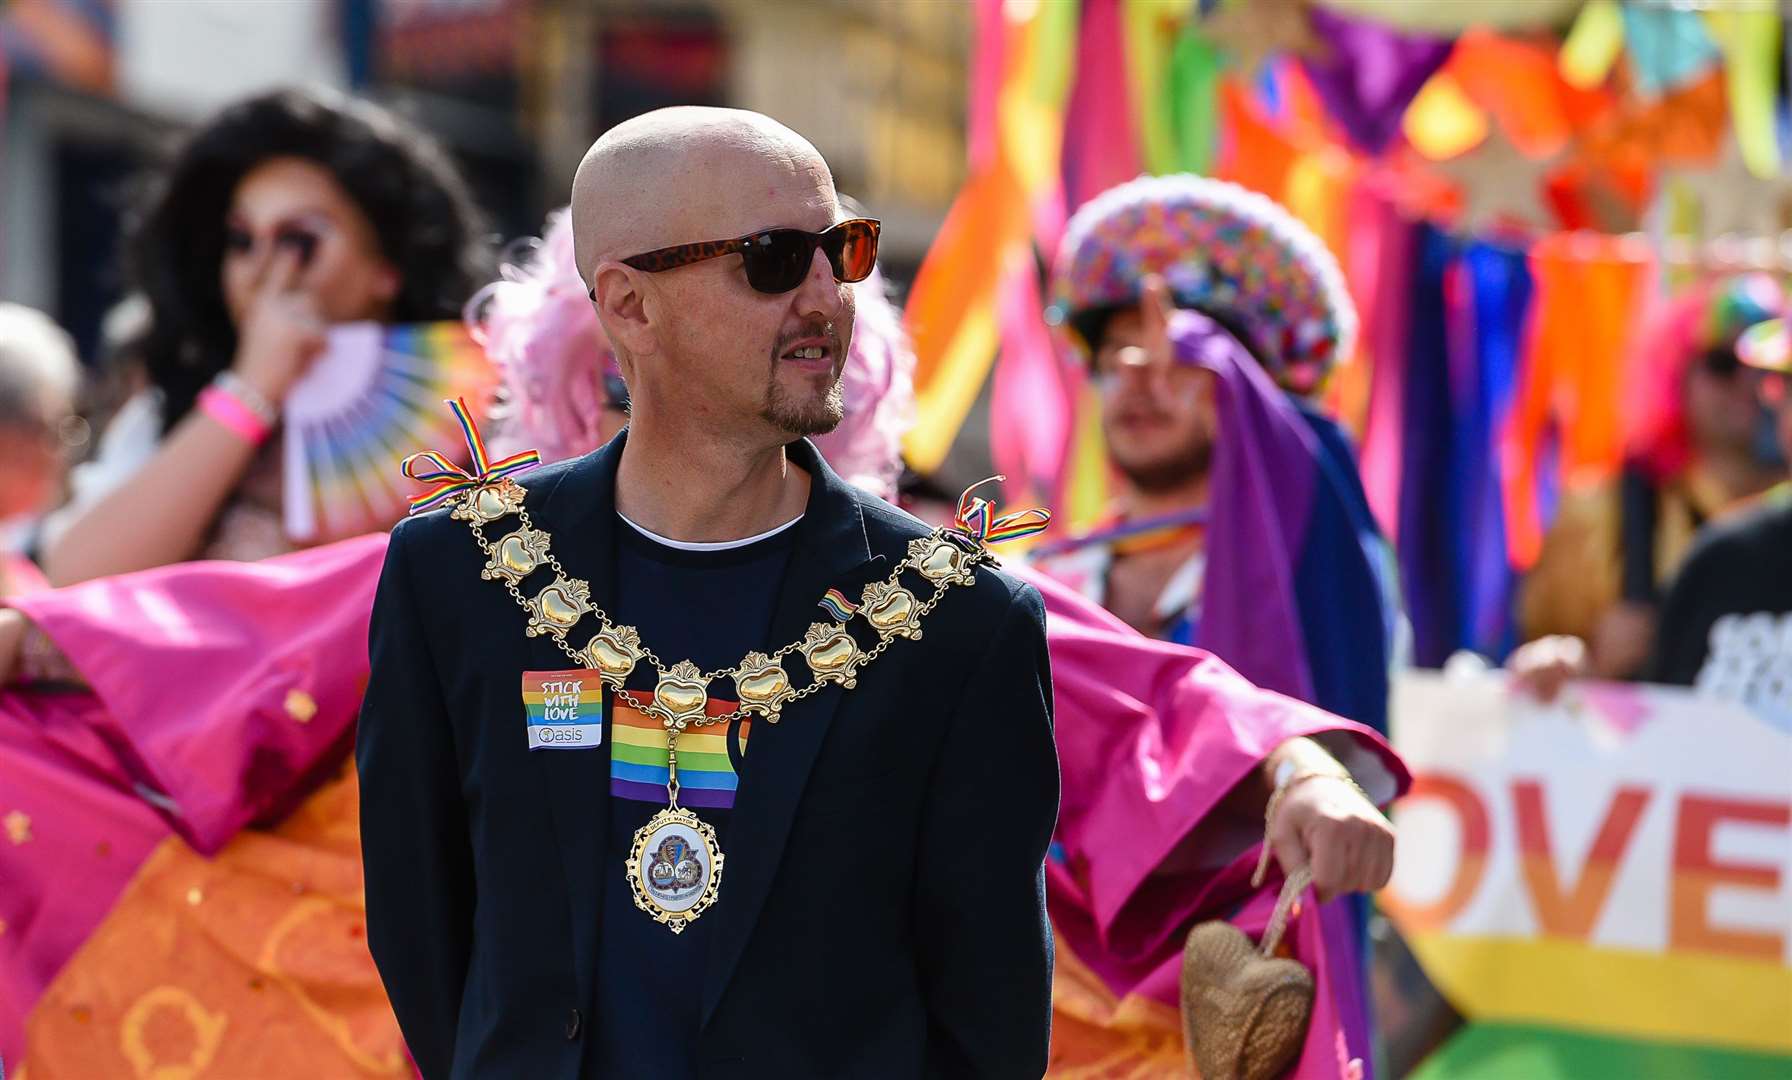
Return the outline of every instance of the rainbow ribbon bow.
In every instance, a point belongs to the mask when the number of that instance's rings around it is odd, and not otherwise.
[[[404,475],[421,483],[432,485],[434,489],[409,498],[409,513],[413,514],[435,509],[455,496],[539,465],[541,461],[539,451],[530,449],[493,463],[463,397],[446,402],[460,426],[471,455],[471,471],[463,470],[437,451],[428,450],[407,456],[400,466]]]
[[[1040,508],[1032,508],[999,516],[995,515],[995,505],[993,501],[971,496],[973,491],[986,484],[1006,480],[1005,476],[994,476],[972,485],[961,495],[955,517],[955,527],[980,545],[995,544],[1040,533],[1048,527],[1051,519],[1050,511]]]

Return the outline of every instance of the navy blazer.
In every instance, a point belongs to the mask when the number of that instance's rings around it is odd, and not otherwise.
[[[695,1057],[701,1077],[1038,1077],[1046,1069],[1053,948],[1045,909],[1043,860],[1057,814],[1058,784],[1043,603],[1033,588],[984,566],[972,586],[955,586],[923,624],[921,640],[901,640],[860,672],[854,691],[831,685],[756,730],[726,835],[726,870],[717,904],[702,917],[715,920]],[[608,852],[609,750],[528,752],[519,674],[576,667],[549,639],[525,636],[526,615],[498,582],[480,580],[484,560],[466,524],[439,511],[405,521],[394,531],[371,619],[371,674],[357,736],[369,944],[411,1052],[426,1078],[592,1076],[585,1047],[601,981],[595,969],[604,875],[625,873]],[[839,479],[806,440],[788,448],[813,483],[764,652],[801,637],[830,587],[856,598],[865,584],[886,577],[925,525]],[[589,580],[597,607],[614,592],[614,478],[626,433],[595,453],[523,475],[529,512],[570,574]],[[511,517],[486,528],[494,540],[516,527]],[[641,915],[642,933],[667,932]]]

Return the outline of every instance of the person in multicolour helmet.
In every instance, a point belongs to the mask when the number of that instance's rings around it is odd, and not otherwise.
[[[1078,211],[1070,221],[1052,275],[1052,319],[1070,362],[1087,364],[1097,389],[1108,457],[1122,483],[1109,520],[1094,532],[1043,545],[1038,564],[1147,635],[1210,649],[1255,682],[1382,729],[1398,618],[1390,560],[1369,511],[1347,436],[1306,400],[1355,341],[1357,317],[1335,260],[1315,235],[1273,201],[1227,182],[1181,175],[1139,179],[1109,190]]]

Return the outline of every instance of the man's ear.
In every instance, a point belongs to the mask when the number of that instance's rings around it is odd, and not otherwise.
[[[655,335],[639,273],[616,261],[606,261],[599,264],[593,275],[594,302],[605,332],[625,353],[637,357],[652,354],[656,348]]]

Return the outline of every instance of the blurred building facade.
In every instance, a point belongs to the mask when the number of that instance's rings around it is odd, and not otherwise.
[[[665,104],[723,104],[766,111],[811,138],[833,164],[838,185],[884,219],[886,267],[899,282],[912,276],[963,177],[969,5],[878,0],[317,0],[313,3],[253,4],[230,0],[14,0],[0,11],[0,150],[0,296],[46,309],[67,324],[90,359],[99,348],[103,316],[122,296],[116,244],[134,182],[180,128],[232,100],[283,84],[320,85],[367,95],[423,123],[456,154],[504,238],[529,234],[565,196],[572,168],[592,138],[618,121]]]

